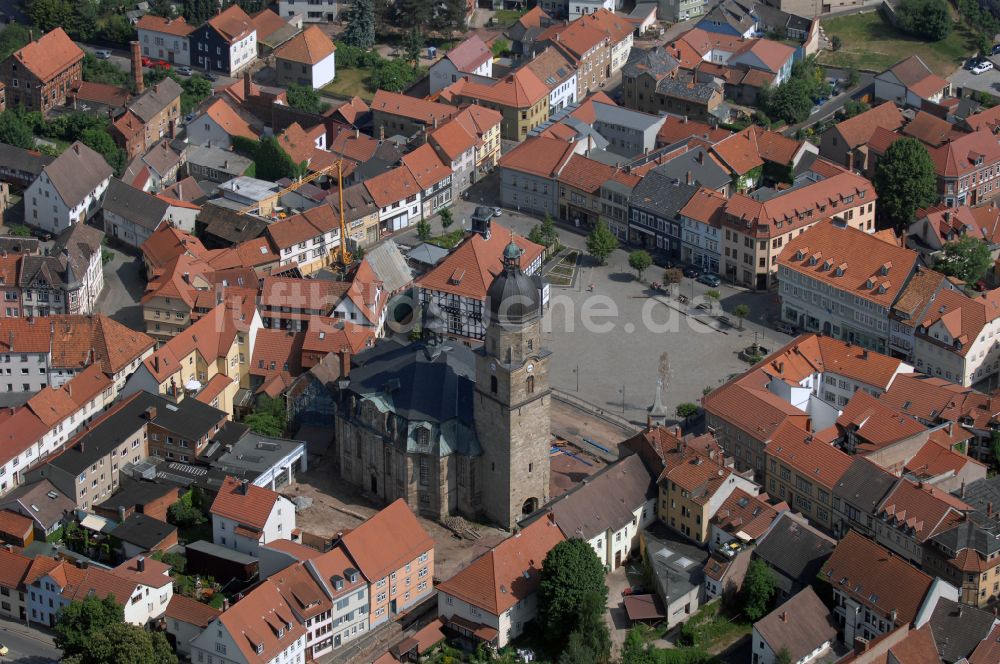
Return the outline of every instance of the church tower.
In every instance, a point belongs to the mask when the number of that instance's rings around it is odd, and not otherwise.
[[[540,348],[541,304],[539,291],[533,280],[522,272],[520,265],[522,251],[512,240],[503,253],[503,270],[489,286],[485,311],[488,316],[484,346],[476,351],[476,389],[474,405],[475,427],[483,452],[480,474],[482,481],[482,506],[486,516],[506,529],[512,529],[523,516],[532,512],[548,500],[550,436],[550,393],[548,371],[550,351]]]

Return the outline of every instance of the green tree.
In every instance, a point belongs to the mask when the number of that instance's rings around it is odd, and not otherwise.
[[[940,254],[934,264],[934,269],[946,275],[955,277],[970,285],[974,284],[984,276],[992,263],[991,253],[988,245],[977,237],[970,235],[964,235],[956,240],[945,243]]]
[[[401,92],[414,81],[414,70],[403,60],[396,59],[380,61],[372,73],[370,79],[370,87],[377,89],[381,89],[392,92]]]
[[[787,647],[782,647],[776,654],[775,660],[775,664],[792,664],[792,660],[791,655]]]
[[[190,491],[183,495],[180,499],[169,507],[168,512],[168,520],[175,525],[182,528],[188,528],[200,525],[206,522],[207,518],[201,508],[195,504],[192,493],[194,492]]]
[[[81,131],[79,140],[86,145],[101,155],[118,177],[123,173],[127,165],[127,154],[115,144],[110,135],[102,128],[89,128]]]
[[[655,660],[646,645],[639,628],[634,627],[628,632],[624,642],[621,655],[621,664],[654,664]]]
[[[174,2],[173,0],[150,0],[149,5],[149,13],[155,16],[166,18],[171,18],[175,17]]]
[[[705,292],[705,296],[714,302],[713,304],[718,302],[721,298],[721,293],[717,290],[711,289]]]
[[[750,309],[748,305],[744,304],[738,304],[733,310],[733,314],[736,315],[739,320],[739,329],[742,330],[743,328],[743,321],[750,313]]]
[[[599,220],[590,231],[586,239],[586,247],[588,254],[595,258],[602,265],[606,264],[607,259],[619,246],[618,239],[610,230],[607,225],[603,220]]]
[[[8,109],[0,114],[0,143],[4,143],[25,149],[30,149],[34,148],[34,137],[30,127],[25,121],[22,113],[17,109]]]
[[[553,218],[550,215],[546,214],[543,221],[533,227],[527,236],[529,240],[550,250],[558,243],[558,232],[555,227]]]
[[[759,559],[753,559],[750,564],[746,573],[741,591],[741,602],[744,615],[750,622],[755,622],[767,614],[772,599],[775,593],[775,584],[772,570],[766,563]]]
[[[9,235],[17,237],[30,237],[31,233],[30,229],[26,226],[22,224],[17,224],[9,227]]]
[[[677,417],[683,418],[685,421],[699,412],[697,404],[687,402],[679,404],[676,408],[675,413]]]
[[[428,24],[431,18],[432,7],[434,3],[428,2],[425,0],[397,0],[395,4],[395,25],[400,28],[405,29],[414,29]]]
[[[607,592],[606,587],[604,592],[590,591],[585,594],[582,602],[578,609],[579,621],[574,633],[580,634],[585,645],[593,657],[593,661],[601,663],[607,662],[610,658],[612,644],[610,635],[604,616],[606,610]]]
[[[302,176],[307,169],[304,164],[296,164],[273,136],[262,137],[257,147],[255,159],[257,177],[264,180],[275,181],[285,178],[296,179]]]
[[[602,605],[606,602],[607,594],[603,565],[589,544],[577,537],[559,543],[549,551],[543,562],[538,592],[538,609],[539,621],[546,631],[547,637],[555,644],[564,644],[570,633],[576,630],[581,621],[581,608],[588,593],[597,593]]]
[[[440,216],[441,224],[444,229],[447,229],[453,224],[454,220],[453,214],[450,208],[446,208],[440,211]]]
[[[843,42],[842,38],[838,35],[833,35],[830,39],[831,49],[834,51],[838,51],[842,48]]]
[[[149,632],[140,627],[122,622],[118,622],[110,625],[92,635],[80,652],[63,660],[72,664],[177,664],[178,660],[162,632]]]
[[[28,44],[30,40],[30,31],[28,27],[13,23],[6,26],[0,33],[0,60],[4,60],[17,50]]]
[[[420,54],[425,44],[424,38],[419,29],[415,27],[407,32],[404,36],[402,44],[404,56],[406,61],[412,64],[414,71],[418,69]]]
[[[183,5],[183,14],[187,23],[194,25],[200,25],[213,16],[215,12],[213,5],[213,0],[184,0]]]
[[[91,595],[80,601],[75,601],[65,606],[58,611],[55,629],[55,644],[67,657],[84,652],[89,641],[99,632],[114,624],[124,622],[124,608],[114,600],[114,596],[110,594],[102,599]]]
[[[953,23],[946,0],[903,0],[895,9],[904,30],[912,34],[930,41],[939,41],[947,37],[951,30]]]
[[[248,425],[252,431],[262,435],[276,437],[283,436],[287,425],[287,409],[283,397],[272,398],[262,395],[258,400],[255,409],[243,419],[244,424]]]
[[[25,5],[26,12],[33,25],[44,33],[48,32],[57,27],[70,26],[74,25],[74,7],[68,0],[29,0]]]
[[[641,281],[643,276],[644,271],[650,267],[652,263],[652,258],[648,252],[640,249],[630,252],[628,259],[630,267],[636,271],[638,279]]]
[[[574,631],[569,635],[568,640],[559,657],[558,664],[598,664],[599,660],[589,646],[585,636],[581,631]]]
[[[430,222],[422,218],[416,225],[416,228],[419,239],[423,241],[430,239],[432,232]]]
[[[373,48],[375,41],[375,12],[372,0],[354,0],[345,17],[346,25],[342,38],[346,44],[366,50]]]
[[[466,17],[466,10],[467,6],[465,0],[444,0],[443,5],[439,5],[439,9],[436,16],[435,24],[437,28],[450,35],[456,32],[463,33],[468,29]]]
[[[181,81],[182,90],[181,101],[181,112],[185,114],[192,112],[203,100],[211,95],[213,90],[209,80],[200,75],[196,74]]]
[[[114,14],[104,19],[104,24],[100,31],[101,37],[106,41],[124,46],[130,41],[135,39],[135,27],[130,24],[126,17],[120,14]]]
[[[901,232],[913,221],[915,210],[929,205],[937,201],[937,181],[933,162],[926,148],[918,139],[906,137],[895,141],[877,162],[874,183],[878,197],[878,210]]]
[[[494,56],[500,57],[510,52],[510,42],[503,37],[499,37],[492,43],[491,50]]]
[[[298,85],[293,83],[288,86],[287,91],[288,106],[306,112],[316,114],[321,114],[328,110],[330,105],[322,100],[317,90],[309,86]]]
[[[860,75],[858,70],[856,66],[851,65],[847,70],[847,87],[852,88],[858,85],[860,81]]]

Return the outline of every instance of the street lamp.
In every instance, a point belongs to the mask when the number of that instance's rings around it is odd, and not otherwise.
[[[576,391],[578,394],[580,390],[579,383],[579,374],[580,370],[579,365],[578,363],[575,368],[572,370],[575,375],[576,381]]]
[[[620,391],[622,395],[622,411],[623,415],[625,413],[626,391],[626,386],[623,384],[620,390]]]

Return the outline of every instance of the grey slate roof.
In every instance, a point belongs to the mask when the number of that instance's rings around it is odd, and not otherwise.
[[[74,275],[78,278],[86,274],[93,256],[101,252],[101,247],[105,234],[100,230],[85,224],[75,224],[60,233],[55,239],[51,252],[62,259],[68,286],[74,286],[73,279],[69,275]]]
[[[343,189],[344,207],[344,217],[346,222],[354,221],[376,213],[379,209],[366,187],[359,183]],[[335,192],[326,198],[327,203],[339,214],[339,195]]]
[[[679,65],[679,61],[671,55],[661,45],[647,50],[633,48],[626,63],[623,67],[622,74],[627,77],[635,77],[643,73],[648,73],[658,80],[676,70]]]
[[[140,513],[134,513],[110,532],[111,537],[121,540],[147,550],[153,549],[171,534],[177,530],[175,526]]]
[[[238,244],[245,241],[254,239],[262,235],[268,226],[266,221],[253,215],[240,215],[235,211],[215,204],[205,204],[196,218],[200,224],[205,224],[205,233],[220,239],[225,244]]]
[[[875,514],[876,509],[894,485],[897,478],[866,459],[859,457],[854,459],[848,469],[833,489],[834,496],[869,514]]]
[[[75,477],[106,455],[144,425],[144,411],[150,407],[156,408],[155,424],[187,440],[195,440],[211,432],[210,428],[225,417],[225,413],[195,399],[185,399],[178,404],[174,404],[162,396],[142,391],[123,404],[120,409],[93,425],[82,435],[74,439],[72,446],[47,462],[51,465],[66,472]]]
[[[180,97],[183,90],[179,84],[171,78],[167,77],[158,83],[146,89],[129,107],[139,118],[148,123],[159,113]]]
[[[815,529],[793,518],[789,512],[783,512],[777,518],[768,532],[760,541],[753,555],[763,560],[777,573],[776,585],[787,593],[795,592],[799,588],[810,585],[824,563],[834,550],[835,543]]]
[[[595,114],[595,123],[602,123],[636,129],[642,131],[657,125],[662,125],[665,120],[664,116],[660,116],[601,102],[594,102],[592,106]]]
[[[190,145],[187,149],[187,161],[191,164],[234,175],[243,175],[254,161],[233,151],[217,147],[197,145]]]
[[[54,157],[0,142],[0,164],[9,169],[32,174],[37,176],[45,166],[53,161]]]
[[[436,265],[450,253],[448,249],[428,243],[421,243],[410,250],[407,254],[407,258],[416,262],[431,266]]]
[[[634,510],[656,496],[655,475],[651,474],[639,455],[630,455],[617,461],[586,479],[575,488],[551,502],[541,513],[526,521],[526,523],[542,517],[545,512],[552,512],[556,523],[567,539],[577,537],[588,540],[607,530],[618,530],[634,519]]]
[[[102,156],[81,142],[77,141],[43,169],[61,198],[71,208],[82,202],[86,196],[95,190],[99,184],[113,175],[113,171]]]
[[[120,490],[104,501],[94,506],[107,510],[116,510],[120,508],[128,509],[140,505],[144,505],[162,497],[172,490],[172,487],[147,481],[134,481],[126,479],[122,484]]]
[[[185,545],[185,549],[195,551],[207,555],[223,559],[241,565],[251,565],[257,562],[257,558],[237,551],[232,549],[203,540],[199,540]]]
[[[156,173],[162,177],[180,165],[181,159],[181,155],[172,148],[167,140],[161,140],[146,153],[142,158],[143,162]]]
[[[667,96],[703,103],[707,103],[715,92],[719,91],[719,86],[713,82],[699,82],[690,76],[672,78],[664,78],[657,82],[656,91]]]
[[[383,285],[384,290],[389,293],[397,293],[411,284],[413,280],[413,274],[405,259],[394,241],[388,240],[366,250],[364,257],[369,263]]]
[[[946,598],[939,598],[929,621],[936,645],[942,660],[947,664],[951,664],[969,656],[983,640],[988,637],[994,622],[993,614],[968,605],[964,605]]]
[[[837,629],[827,608],[813,590],[811,586],[807,586],[753,625],[775,653],[786,649],[794,662],[800,661],[825,643],[836,641]]]
[[[682,209],[698,190],[697,185],[689,185],[681,179],[669,177],[652,169],[634,189],[629,202],[632,206],[665,219],[674,219]]]
[[[705,148],[700,146],[681,154],[656,168],[652,169],[672,179],[679,179],[684,183],[689,172],[694,183],[712,189],[717,189],[729,183],[731,179],[727,172],[711,157]]]
[[[104,198],[102,208],[123,218],[151,231],[155,230],[166,216],[169,205],[164,201],[141,190],[131,186],[117,179],[113,178],[110,182]]]
[[[751,13],[753,7],[748,3],[744,4],[735,0],[724,0],[705,15],[699,23],[710,22],[728,25],[742,34],[754,26],[755,20]]]
[[[281,460],[305,445],[302,441],[264,436],[248,430],[229,447],[220,445],[218,449],[206,449],[205,456],[211,463],[213,469],[222,471],[227,474],[255,479],[272,468]]]
[[[14,489],[0,500],[0,508],[12,509],[29,516],[41,526],[42,530],[48,530],[61,521],[67,512],[72,512],[76,507],[74,502],[63,494],[46,478],[35,482],[23,485]]]
[[[475,373],[475,362],[472,350],[463,344],[446,341],[436,348],[417,343],[403,343],[394,339],[378,340],[374,346],[353,357],[349,390],[357,394],[384,399],[396,414],[408,420],[443,422],[457,418],[471,427],[473,422],[473,396]]]

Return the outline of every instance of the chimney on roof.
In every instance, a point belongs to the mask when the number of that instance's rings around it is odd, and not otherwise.
[[[143,412],[143,417],[148,421],[152,421],[156,419],[157,415],[157,408],[154,406],[148,406]]]
[[[243,87],[244,101],[246,101],[250,98],[251,94],[251,78],[249,70],[244,72],[243,79]]]
[[[868,650],[870,645],[869,640],[859,636],[854,639],[853,651],[856,655],[860,655]]]
[[[136,563],[138,572],[145,572],[145,557],[140,555],[137,559]]]
[[[987,506],[987,516],[992,516],[993,512],[993,503],[988,501]]]
[[[693,178],[692,173],[690,170],[686,172],[686,184],[690,186],[691,185],[693,184]]]
[[[223,612],[229,609],[229,600],[226,598],[224,598],[222,604],[222,610]]]
[[[119,523],[123,523],[126,519],[126,511],[124,506],[119,506],[117,512],[118,510],[118,517]]]
[[[142,94],[144,90],[144,82],[142,68],[140,41],[135,40],[130,42],[131,60],[131,72],[133,79],[133,84],[136,94]]]
[[[780,615],[781,622],[786,623],[788,622],[788,616],[786,611],[782,611]]]
[[[241,485],[240,490],[242,495],[247,495],[249,488],[249,481],[246,479],[241,479]]]

